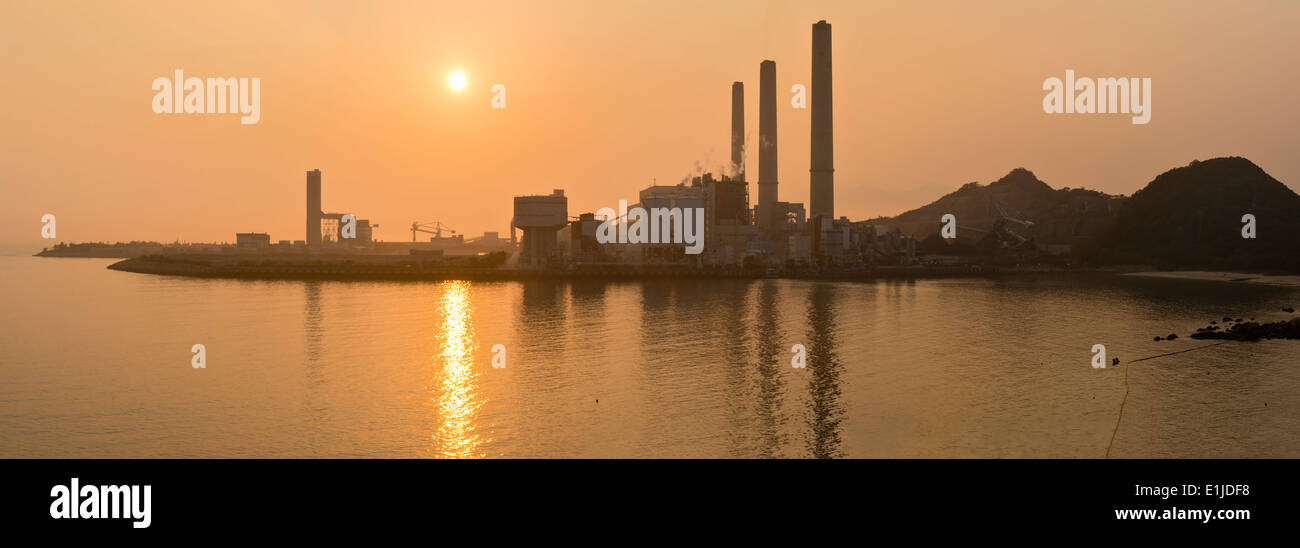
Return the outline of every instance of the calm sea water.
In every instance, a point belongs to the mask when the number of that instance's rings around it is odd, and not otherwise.
[[[776,280],[534,283],[236,281],[151,276],[105,270],[112,260],[0,257],[5,320],[0,335],[0,457],[1102,457],[1115,434],[1111,457],[1300,457],[1300,341],[1234,342],[1128,365],[1128,360],[1208,345],[1185,336],[1210,320],[1228,315],[1270,320],[1289,316],[1279,308],[1300,303],[1298,289],[1096,275],[851,283]],[[1093,370],[1091,346],[1100,343],[1123,364]],[[207,368],[191,368],[192,345],[206,345]],[[807,368],[791,367],[794,344],[807,348]],[[504,345],[506,368],[492,368],[493,345]],[[1150,340],[1172,331],[1185,337],[1171,343]],[[1127,369],[1129,394],[1116,432]]]

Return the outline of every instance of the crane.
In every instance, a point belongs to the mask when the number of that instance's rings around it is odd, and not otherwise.
[[[1034,222],[1021,219],[1018,213],[995,196],[990,199],[996,211],[996,217],[990,229],[983,229],[961,225],[957,227],[959,231],[967,231],[983,234],[985,238],[991,238],[1001,249],[1013,249],[1025,246],[1032,248],[1035,246],[1030,230],[1035,226]],[[1019,225],[1023,228],[1013,229],[1012,225]],[[946,243],[952,244],[954,242],[946,241]]]
[[[456,231],[438,221],[427,223],[421,223],[418,221],[413,221],[410,228],[412,235],[412,242],[416,242],[417,232],[423,232],[433,234],[435,238],[440,239],[443,230],[449,231],[455,238]]]
[[[1019,224],[1027,228],[1031,228],[1034,224],[1033,222],[1019,219],[1020,215],[1005,204],[995,196],[992,197],[992,201],[1000,216],[1005,220]]]
[[[993,233],[997,235],[1004,248],[1009,247],[1013,248],[1028,244],[1032,248],[1033,242],[1028,234],[1034,223],[1030,221],[1020,219],[1021,215],[1005,204],[995,196],[991,199],[998,213],[998,217],[993,226]],[[1008,223],[1020,224],[1023,230],[1019,231],[1011,229]]]

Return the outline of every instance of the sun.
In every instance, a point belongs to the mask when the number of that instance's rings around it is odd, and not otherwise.
[[[451,87],[458,90],[464,88],[467,82],[465,74],[459,71],[457,71],[450,74],[448,78],[448,82]]]

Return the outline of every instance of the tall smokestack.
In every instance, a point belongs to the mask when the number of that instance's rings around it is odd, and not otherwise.
[[[740,182],[745,180],[745,150],[744,111],[744,88],[742,82],[737,81],[732,84],[732,113],[731,136],[731,159],[733,172]]]
[[[322,211],[321,206],[321,171],[317,169],[306,172],[306,230],[305,243],[309,246],[321,246],[321,224]]]
[[[831,25],[822,20],[813,25],[811,99],[811,153],[809,217],[821,214],[830,219],[834,219],[833,148],[833,122]]]
[[[759,193],[758,205],[759,227],[764,230],[770,230],[777,225],[775,206],[778,199],[776,97],[776,66],[773,60],[765,60],[760,63],[759,162],[759,177],[758,181]]]

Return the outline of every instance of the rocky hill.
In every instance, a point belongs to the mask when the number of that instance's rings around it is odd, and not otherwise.
[[[1300,272],[1300,196],[1244,157],[1229,157],[1200,161],[1165,172],[1132,196],[1119,211],[1114,225],[1092,243],[1086,253],[1091,262],[1102,264],[1127,263],[1151,264],[1170,269],[1210,268],[1215,269],[1276,269]],[[1243,239],[1243,214],[1255,215],[1257,232],[1255,239]]]
[[[1025,220],[1035,223],[1032,233],[1038,243],[1076,246],[1090,242],[1109,229],[1124,198],[1086,189],[1054,189],[1024,168],[1017,168],[998,180],[987,185],[971,182],[925,206],[906,212],[894,218],[881,220],[885,224],[898,227],[905,233],[924,240],[937,234],[941,217],[945,214],[955,215],[959,226],[988,230],[999,216],[993,201],[995,197]],[[958,243],[974,243],[979,233],[958,229]]]

